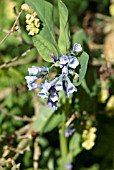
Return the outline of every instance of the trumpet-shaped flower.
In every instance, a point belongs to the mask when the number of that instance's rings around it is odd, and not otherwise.
[[[62,69],[62,74],[63,76],[67,76],[68,74],[68,67],[66,66],[65,65]]]
[[[59,78],[59,81],[56,83],[55,88],[57,91],[63,90],[63,76],[62,74]]]
[[[42,88],[42,85],[39,85],[35,83],[29,83],[31,84],[27,84],[27,86],[29,90],[33,90],[38,88]]]
[[[57,102],[52,102],[49,97],[48,100],[47,105],[51,107],[56,111],[58,109],[57,104]]]
[[[53,88],[52,88],[54,84],[58,78],[56,78],[50,82],[45,81],[45,82],[42,86],[43,89],[38,93],[38,97],[39,96],[42,98],[48,98],[48,94],[52,93]],[[55,88],[54,91],[55,93]],[[54,96],[53,95],[53,97],[54,97]]]
[[[49,105],[47,106],[51,106],[54,110],[57,110],[57,107],[58,95],[56,92],[55,86],[52,86],[49,90],[50,93],[47,104]]]
[[[66,89],[66,94],[68,98],[70,97],[73,92],[77,92],[77,88],[73,85],[68,77],[66,77],[67,82]]]
[[[71,52],[73,54],[74,54],[78,53],[82,51],[82,48],[80,44],[76,43],[75,43]]]
[[[29,75],[35,75],[42,72],[48,72],[50,70],[47,68],[41,68],[34,66],[31,67],[33,68],[28,68]]]
[[[27,84],[31,84],[32,83],[36,80],[43,77],[43,75],[39,75],[37,76],[27,76],[25,77]]]
[[[79,64],[79,62],[76,57],[70,56],[69,59],[69,67],[75,69]]]
[[[60,57],[60,67],[62,67],[66,65],[69,61],[68,56],[64,55]]]

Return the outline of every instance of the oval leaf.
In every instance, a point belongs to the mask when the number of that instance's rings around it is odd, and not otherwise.
[[[52,58],[50,57],[50,53],[53,52],[54,52],[54,55],[58,56],[58,53],[56,49],[53,45],[53,44],[48,41],[45,39],[43,38],[45,37],[43,37],[39,34],[34,37],[33,38],[34,45],[35,45],[39,53],[44,60],[48,62],[52,62]]]
[[[53,18],[53,5],[50,3],[46,1],[42,0],[26,0],[26,3],[30,5],[38,15],[38,16],[40,19],[42,23],[42,30],[41,28],[40,33],[42,36],[44,38],[55,46],[56,50],[57,48],[57,43],[55,37],[54,29]]]
[[[37,131],[42,133],[45,126],[51,117],[54,112],[53,108],[52,108],[48,106],[42,106],[39,111],[39,114],[35,122],[33,123],[32,128]]]
[[[84,42],[88,41],[87,40],[87,37],[83,29],[80,29],[80,30],[76,32],[73,36],[73,42],[72,40],[73,44],[77,43],[81,44],[82,48],[84,46]]]
[[[62,121],[62,115],[58,114],[53,114],[49,120],[48,123],[47,121],[43,129],[44,134],[45,133],[48,132],[52,130],[56,127],[58,127],[58,124],[59,126]]]
[[[59,17],[60,23],[60,33],[58,41],[58,46],[61,53],[62,54],[66,54],[68,51],[70,46],[69,35],[68,20],[68,11],[64,3],[60,0],[58,0]]]

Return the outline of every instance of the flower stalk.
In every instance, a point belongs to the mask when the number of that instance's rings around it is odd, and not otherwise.
[[[61,128],[59,130],[60,144],[61,153],[62,159],[62,168],[63,170],[67,170],[66,166],[67,162],[67,140],[65,136],[65,127],[66,115],[64,114],[63,118],[63,122]]]
[[[62,160],[62,169],[64,170],[68,170],[67,165],[66,167],[67,163],[68,150],[67,145],[68,147],[67,143],[67,139],[65,135],[65,131],[66,129],[65,124],[68,116],[69,110],[69,100],[66,96],[65,110],[64,108],[65,112],[63,116],[63,120],[62,125],[59,131],[60,141],[60,145]]]

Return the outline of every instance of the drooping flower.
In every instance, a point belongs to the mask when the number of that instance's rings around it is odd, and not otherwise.
[[[72,84],[69,78],[70,77],[66,77],[67,84],[66,87],[66,96],[69,98],[73,92],[77,92],[77,88],[73,85],[73,82]]]
[[[41,73],[46,72],[48,72],[48,68],[39,68],[35,66],[32,66],[32,68],[28,68],[29,76],[25,76],[25,77],[27,83],[27,87],[28,85],[29,90],[33,90],[37,88],[42,88],[42,85],[39,85],[35,83],[36,80],[40,78],[43,78],[45,76]],[[40,73],[42,74],[39,74]]]
[[[42,83],[42,90],[38,93],[38,97],[39,96],[42,98],[48,98],[49,94],[53,92],[54,94],[56,89],[54,89],[52,88],[54,84],[57,80],[59,78],[56,78],[54,79],[50,82],[47,82],[47,79],[43,85]],[[49,96],[53,98],[56,96]]]
[[[43,75],[39,75],[37,76],[25,76],[26,82],[27,82],[27,86],[29,90],[33,90],[37,88],[42,88],[42,85],[39,85],[33,82],[36,80],[43,77]]]
[[[62,74],[59,78],[59,81],[56,83],[55,88],[57,91],[63,90],[63,76]]]
[[[68,67],[66,66],[65,65],[62,69],[62,74],[63,76],[67,76],[68,74]]]
[[[31,84],[27,84],[27,86],[29,90],[33,90],[38,88],[42,88],[42,85],[39,85],[35,83],[29,83]]]
[[[47,105],[51,107],[56,111],[58,109],[57,104],[57,102],[52,102],[49,97],[48,100]]]
[[[39,95],[42,99],[47,98],[48,98],[48,91],[45,89],[43,89],[38,93],[38,97]]]
[[[64,55],[60,57],[60,68],[66,65],[69,61],[68,56]]]
[[[50,96],[49,97],[52,102],[57,102],[58,100],[58,94],[56,93],[56,89],[54,88],[55,89],[50,91]]]
[[[35,75],[42,72],[49,72],[49,69],[44,67],[45,68],[41,68],[34,66],[31,67],[33,68],[28,68],[29,75]]]
[[[69,57],[69,67],[75,69],[79,64],[79,62],[76,57],[70,56]]]
[[[43,77],[43,75],[39,75],[37,76],[25,76],[25,77],[27,84],[31,84],[32,83],[36,80]]]
[[[49,105],[47,106],[51,106],[56,112],[57,108],[58,95],[56,91],[55,86],[52,86],[49,90],[50,95],[49,95],[47,104]]]
[[[71,52],[71,54],[75,54],[81,52],[82,50],[82,48],[80,44],[76,43],[75,43]]]

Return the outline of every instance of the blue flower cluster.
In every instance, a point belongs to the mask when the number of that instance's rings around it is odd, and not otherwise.
[[[37,79],[42,78],[47,74],[49,73],[49,68],[41,68],[34,66],[31,67],[33,68],[28,68],[29,76],[27,76],[25,77],[27,84],[29,90],[33,90],[37,88],[39,88],[42,90],[38,93],[38,97],[39,96],[44,99],[44,98],[48,98],[47,104],[53,108],[55,110],[57,110],[57,104],[59,96],[58,95],[58,91],[63,90],[66,92],[66,96],[69,98],[73,92],[77,92],[77,88],[74,86],[69,77],[70,75],[73,76],[77,76],[77,73],[75,73],[75,70],[79,63],[77,59],[74,55],[82,51],[82,49],[81,45],[76,43],[77,44],[74,44],[73,48],[70,54],[68,55],[62,55],[57,58],[56,56],[52,55],[50,56],[53,58],[53,62],[55,63],[59,61],[59,65],[61,69],[61,74],[53,79],[53,80],[49,82],[50,81],[46,79],[44,83],[39,85],[36,83],[35,82]]]

